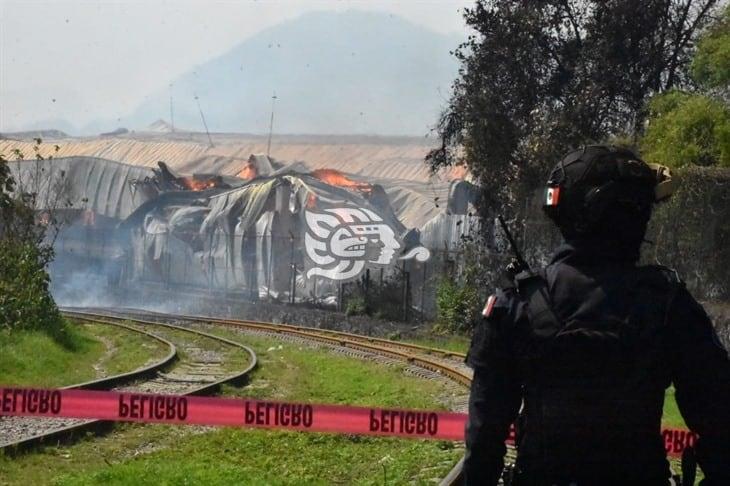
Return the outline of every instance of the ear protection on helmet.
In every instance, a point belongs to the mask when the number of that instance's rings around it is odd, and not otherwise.
[[[583,176],[571,183],[569,189],[565,187],[565,166],[571,163],[580,161],[586,152],[585,147],[582,152],[576,151],[569,162],[561,161],[560,170],[556,168],[543,196],[543,209],[547,216],[558,223],[561,209],[570,206],[575,208],[571,211],[571,219],[577,218],[588,224],[597,219],[611,204],[620,199],[627,200],[626,186],[619,181],[639,181],[643,179],[647,185],[653,185],[653,202],[657,203],[668,199],[673,193],[676,185],[672,178],[668,167],[658,164],[648,164],[639,160],[628,151],[625,159],[621,158],[617,161],[610,180],[598,186],[586,188],[586,192],[579,196]],[[592,158],[590,165],[596,162],[596,158]],[[637,200],[637,205],[647,204]],[[584,175],[588,172],[590,168],[585,168]],[[582,211],[575,211],[579,207],[583,207]],[[554,176],[562,174],[559,180]],[[576,220],[575,223],[582,224]]]
[[[660,202],[669,198],[674,192],[676,188],[676,183],[672,178],[670,169],[663,165],[651,163],[648,166],[654,171],[656,183],[654,190],[655,202]]]
[[[660,202],[670,197],[673,193],[675,189],[675,183],[672,179],[670,168],[660,164],[642,162],[637,160],[630,159],[617,161],[617,167],[620,178],[630,179],[647,178],[654,186],[654,202]]]

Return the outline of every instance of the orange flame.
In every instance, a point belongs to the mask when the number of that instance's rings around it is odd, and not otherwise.
[[[247,180],[254,179],[258,174],[256,166],[250,162],[247,162],[246,164],[237,175],[237,177]]]
[[[372,187],[370,184],[353,181],[337,170],[331,169],[318,169],[310,173],[310,175],[328,184],[349,189],[354,189],[363,192],[372,192]]]
[[[201,180],[197,180],[192,177],[179,177],[176,181],[180,184],[187,190],[198,191],[202,191],[207,189],[216,187],[216,181],[213,179]]]

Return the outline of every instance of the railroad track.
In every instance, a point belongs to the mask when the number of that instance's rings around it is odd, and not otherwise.
[[[132,316],[136,319],[174,321],[179,325],[215,325],[228,327],[243,332],[272,337],[297,342],[316,343],[357,358],[374,360],[387,363],[409,363],[405,370],[420,377],[433,379],[442,378],[450,380],[455,386],[452,392],[458,397],[448,406],[454,411],[467,412],[468,391],[473,371],[464,364],[465,354],[457,352],[339,331],[283,324],[276,324],[263,322],[187,315],[172,315],[135,309],[93,309],[93,312],[117,318]],[[458,484],[461,479],[462,462],[460,461],[444,479],[441,484],[446,485]],[[515,454],[511,451],[508,455],[508,459],[513,458]]]
[[[300,337],[327,344],[390,356],[402,361],[412,363],[420,367],[448,377],[465,386],[469,386],[471,382],[472,372],[464,363],[465,354],[453,351],[429,347],[403,342],[333,330],[283,324],[276,324],[257,321],[229,319],[188,315],[174,315],[131,309],[122,309],[118,310],[104,309],[112,315],[134,315],[146,318],[161,319],[192,323],[221,325],[237,329],[254,331],[279,337],[286,336]]]
[[[257,365],[257,357],[252,349],[239,343],[201,331],[175,325],[147,320],[82,312],[67,312],[63,314],[78,320],[119,326],[145,334],[166,344],[170,351],[165,359],[148,367],[129,373],[87,383],[72,385],[66,388],[109,389],[150,393],[194,395],[209,394],[219,389],[221,384],[242,382]],[[111,422],[96,420],[32,418],[24,417],[5,417],[0,420],[0,451],[10,456],[43,443],[53,443],[67,440],[89,431],[102,432],[111,428]],[[139,379],[147,376],[153,376],[145,381]]]
[[[461,387],[470,387],[472,370],[464,364],[465,354],[457,352],[339,331],[284,324],[277,324],[255,321],[188,315],[172,315],[135,309],[100,309],[95,312],[105,312],[110,317],[121,318],[132,315],[137,319],[153,320],[157,319],[172,320],[188,325],[221,325],[244,332],[265,335],[296,342],[315,342],[320,343],[334,350],[360,358],[391,362],[407,362],[414,366],[409,371],[426,378],[442,377],[447,378]],[[446,486],[461,484],[463,458],[452,469],[439,485]],[[467,412],[468,391],[464,398],[451,406],[452,411]],[[515,463],[516,451],[513,446],[508,446],[506,462]],[[677,459],[669,458],[673,470],[679,470],[679,463]],[[417,370],[426,370],[426,374]]]

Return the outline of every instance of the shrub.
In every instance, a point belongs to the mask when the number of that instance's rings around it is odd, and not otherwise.
[[[680,167],[693,165],[706,166],[721,166],[730,167],[730,110],[721,102],[706,96],[676,91],[654,96],[649,106],[651,115],[648,129],[642,141],[643,156],[647,161],[660,163],[673,167]]]
[[[434,327],[435,332],[448,333],[464,332],[472,328],[478,314],[479,294],[475,287],[467,282],[457,283],[449,278],[442,278],[438,286],[436,298],[437,310],[437,318]]]
[[[19,243],[0,238],[0,327],[9,328],[40,329],[55,335],[60,331],[61,321],[58,311],[49,291],[49,276],[44,269],[53,252],[49,247],[39,247],[28,242]]]
[[[351,298],[347,303],[346,308],[346,316],[357,315],[363,315],[368,313],[367,305],[365,299],[362,297],[359,296]]]
[[[65,326],[49,290],[49,276],[45,268],[53,257],[53,247],[44,242],[46,226],[36,221],[35,202],[35,194],[16,190],[15,181],[11,174],[6,160],[0,155],[0,329],[36,329],[41,330],[62,341],[65,341]]]
[[[347,315],[371,315],[378,319],[396,321],[404,321],[403,303],[405,279],[401,271],[385,277],[381,283],[375,278],[371,279],[367,289],[364,279],[349,283],[344,286],[343,304]],[[414,317],[413,312],[409,312],[409,319]],[[411,296],[409,291],[408,300],[409,306]]]

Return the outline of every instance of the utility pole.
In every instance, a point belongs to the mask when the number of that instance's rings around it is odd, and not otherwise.
[[[290,282],[290,303],[293,304],[295,303],[296,284],[296,264],[294,260],[294,239],[293,235],[290,230],[291,251],[290,258],[291,275]]]
[[[210,147],[214,147],[214,145],[204,117],[202,109],[199,100],[198,96],[194,93],[194,99],[196,100],[204,127],[208,138]]]
[[[172,88],[172,84],[169,85],[170,89],[170,117],[171,127],[171,131],[173,134],[175,130],[174,125],[174,118],[173,101]]]
[[[268,137],[267,150],[266,154],[269,158],[271,145],[273,129],[274,117],[274,112],[275,102],[277,98],[277,97],[274,91],[272,98],[272,105],[270,121],[270,128]]]

